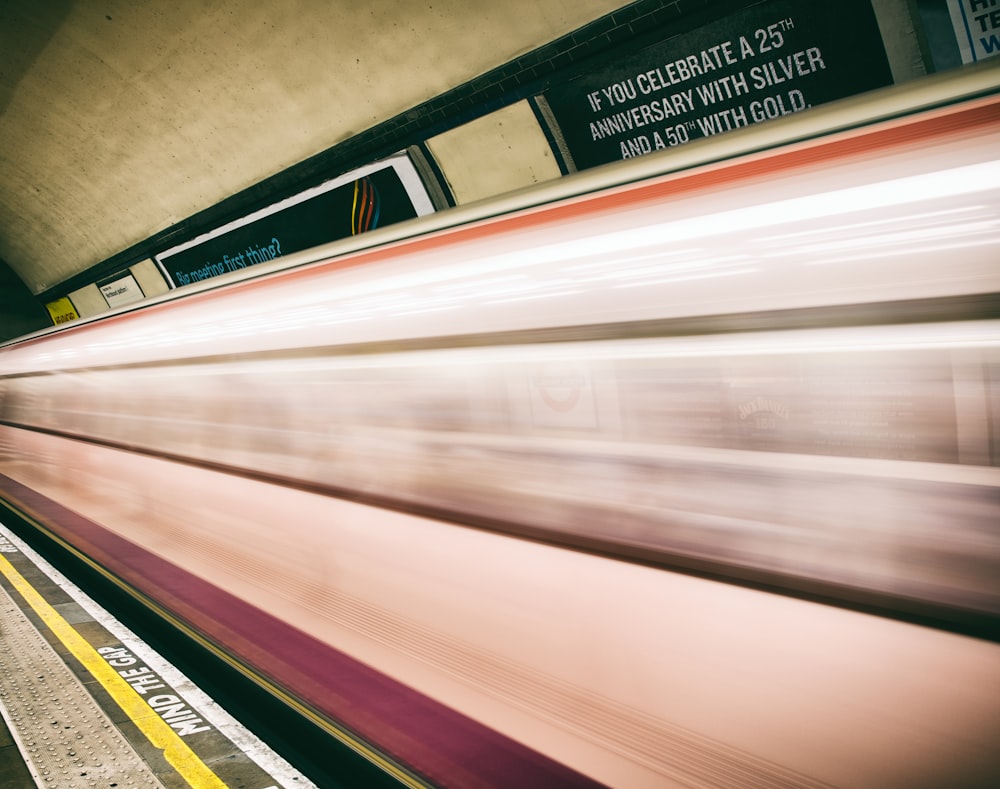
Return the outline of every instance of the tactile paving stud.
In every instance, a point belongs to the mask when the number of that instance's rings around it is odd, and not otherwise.
[[[163,785],[51,646],[35,628],[4,589],[0,586],[0,709],[39,789],[78,789],[119,786],[159,787]]]

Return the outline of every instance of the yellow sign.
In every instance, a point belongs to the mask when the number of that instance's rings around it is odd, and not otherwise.
[[[57,325],[69,322],[80,317],[71,301],[67,296],[46,304],[47,309],[54,324]]]

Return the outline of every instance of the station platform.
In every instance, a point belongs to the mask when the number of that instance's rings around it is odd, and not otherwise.
[[[314,785],[227,713],[203,691],[69,581],[6,528],[0,525],[0,785],[6,789],[67,789],[97,787],[287,789],[308,789]]]

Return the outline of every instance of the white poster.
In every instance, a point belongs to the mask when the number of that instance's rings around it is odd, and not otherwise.
[[[144,293],[132,274],[128,274],[120,278],[100,285],[100,290],[108,304],[112,308],[124,306],[144,299]]]
[[[973,63],[1000,54],[1000,0],[948,0],[948,5],[963,63]]]

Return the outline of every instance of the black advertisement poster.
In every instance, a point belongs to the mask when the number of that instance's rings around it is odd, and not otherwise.
[[[428,213],[432,210],[429,199],[409,161],[401,158],[387,164],[364,168],[218,229],[206,235],[157,255],[156,260],[175,286],[182,286],[262,263],[288,254]]]
[[[638,156],[796,112],[827,102],[890,84],[891,73],[870,0],[839,0],[833,3],[810,0],[767,0],[748,6],[708,24],[634,52],[623,48],[619,59],[544,93],[578,169]]]

